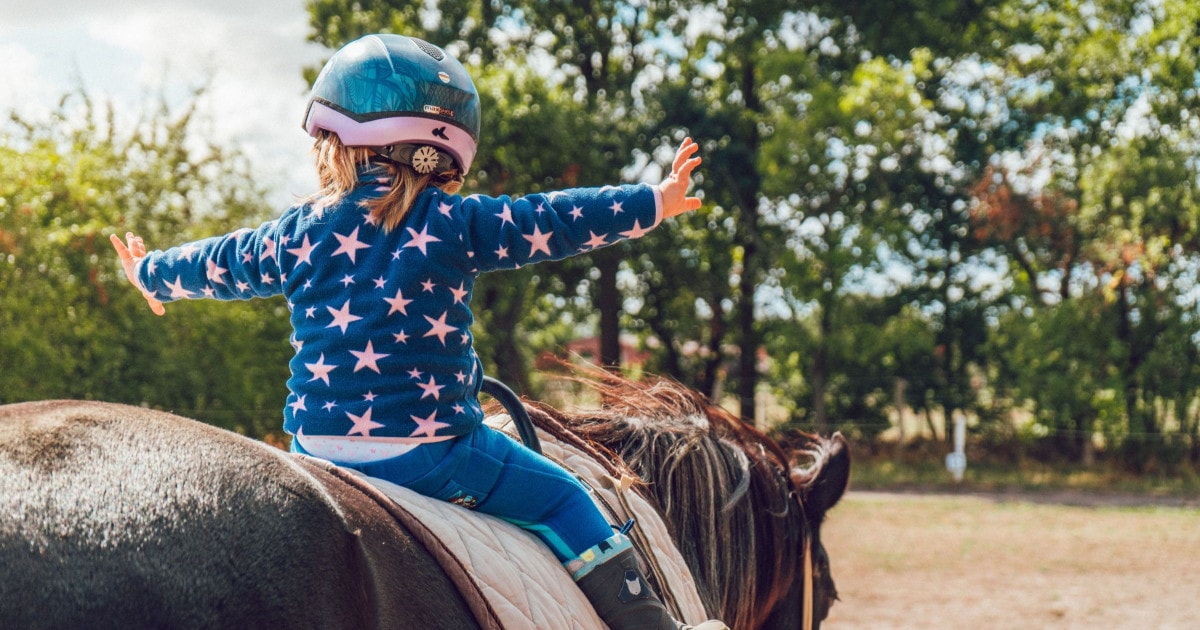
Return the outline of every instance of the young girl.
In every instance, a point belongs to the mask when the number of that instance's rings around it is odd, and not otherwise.
[[[370,35],[346,45],[330,59],[314,83],[303,127],[316,139],[314,149],[321,190],[313,198],[254,230],[246,229],[148,254],[138,236],[112,237],[128,278],[142,291],[155,314],[164,314],[162,302],[185,298],[245,299],[283,294],[291,312],[294,350],[283,427],[294,436],[292,448],[435,497],[500,517],[532,532],[554,552],[607,623],[614,628],[678,628],[642,577],[628,539],[612,529],[585,489],[569,472],[485,424],[477,397],[483,371],[472,345],[470,299],[479,273],[565,257],[645,234],[665,219],[700,207],[700,199],[686,196],[692,172],[700,162],[690,137],[678,148],[670,175],[660,184],[579,189],[515,198],[456,195],[475,155],[481,115],[477,92],[466,70],[442,49],[420,40],[396,35]]]

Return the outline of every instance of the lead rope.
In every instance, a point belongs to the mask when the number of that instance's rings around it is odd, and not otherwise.
[[[803,610],[803,630],[812,630],[813,626],[813,565],[811,547],[811,537],[806,531],[804,550],[804,567],[803,590],[804,601]]]

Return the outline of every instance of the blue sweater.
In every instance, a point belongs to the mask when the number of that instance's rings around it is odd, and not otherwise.
[[[576,189],[517,198],[449,195],[433,187],[423,191],[399,227],[385,233],[360,203],[385,193],[390,184],[385,168],[375,167],[360,170],[358,188],[328,208],[318,202],[299,205],[255,230],[245,229],[148,254],[138,266],[139,282],[163,302],[186,298],[246,299],[284,294],[291,313],[295,354],[290,363],[284,429],[292,434],[365,437],[402,442],[430,442],[464,434],[478,426],[483,416],[477,398],[483,372],[472,346],[470,301],[475,280],[479,273],[567,257],[628,238],[639,237],[659,223],[663,212],[656,188],[646,185]]]

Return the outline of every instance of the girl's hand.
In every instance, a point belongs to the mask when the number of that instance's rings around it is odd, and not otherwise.
[[[670,218],[700,208],[702,203],[699,198],[686,196],[690,183],[691,172],[702,162],[700,157],[692,157],[700,147],[689,137],[684,139],[677,151],[673,162],[671,174],[658,185],[663,205],[663,218]]]
[[[126,242],[122,242],[120,238],[114,234],[110,236],[110,240],[117,252],[128,281],[141,291],[153,312],[160,317],[165,312],[163,304],[143,288],[137,279],[136,268],[138,261],[145,257],[146,250],[142,239],[131,232],[126,233]]]

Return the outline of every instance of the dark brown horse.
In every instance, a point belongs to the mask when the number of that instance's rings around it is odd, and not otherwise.
[[[320,467],[245,437],[163,412],[100,402],[56,401],[0,406],[0,628],[475,628],[480,624],[431,554],[372,496]],[[612,404],[597,413],[570,415],[532,404],[533,419],[545,430],[600,451],[613,450],[647,482],[645,488],[661,506],[710,610],[734,628],[801,628],[807,600],[818,624],[836,596],[818,531],[823,514],[839,499],[848,479],[848,455],[842,440],[812,438],[803,452],[807,467],[794,467],[776,444],[685,389],[664,384],[646,388],[609,378],[601,387]],[[804,574],[806,540],[815,566],[810,580]],[[812,597],[805,597],[805,581],[812,582]]]

